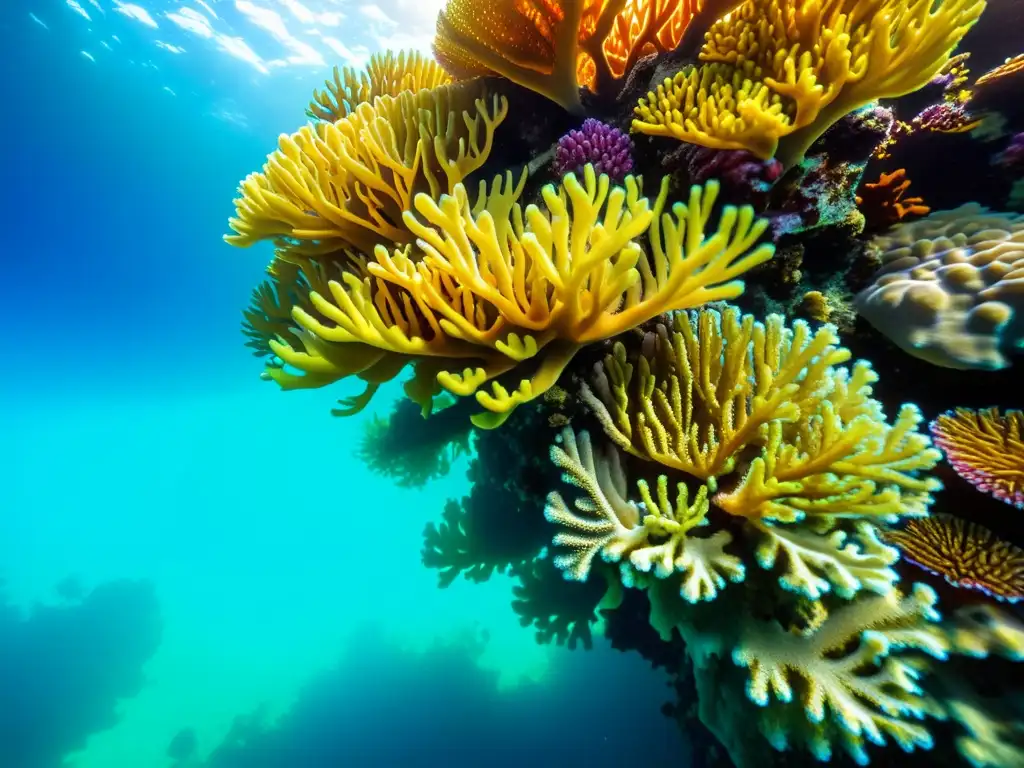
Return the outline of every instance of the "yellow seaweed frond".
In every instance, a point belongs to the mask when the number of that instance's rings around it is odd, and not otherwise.
[[[507,101],[502,97],[489,97],[479,84],[455,84],[379,98],[357,106],[353,112],[337,122],[305,126],[293,135],[281,135],[279,149],[270,155],[261,173],[250,174],[240,185],[241,196],[235,200],[236,216],[229,223],[236,234],[224,237],[232,245],[246,247],[262,240],[275,239],[282,254],[327,257],[346,248],[368,254],[376,244],[405,244],[413,239],[401,220],[416,194],[425,192],[435,197],[453,191],[455,186],[486,161],[492,148],[495,129],[507,115]]]
[[[389,50],[372,54],[365,69],[360,70],[353,67],[333,68],[332,79],[326,81],[324,89],[316,91],[306,113],[309,117],[330,122],[335,122],[353,112],[360,104],[372,102],[378,96],[396,96],[405,91],[418,91],[424,89],[432,89],[451,82],[451,78],[436,61],[415,50],[404,50],[397,53]]]

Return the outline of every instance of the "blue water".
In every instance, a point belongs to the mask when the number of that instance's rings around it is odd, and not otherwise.
[[[446,498],[466,492],[465,463],[423,490],[403,490],[368,472],[352,455],[366,417],[332,419],[328,408],[346,389],[286,394],[261,381],[239,331],[240,313],[268,258],[268,250],[235,250],[221,243],[237,182],[260,165],[280,133],[300,126],[309,94],[344,52],[356,59],[390,41],[420,45],[431,30],[410,24],[432,15],[429,3],[392,0],[361,10],[358,2],[274,0],[121,4],[110,1],[6,0],[0,5],[0,138],[2,142],[2,315],[6,364],[0,385],[0,765],[4,768],[324,767],[340,766],[565,764],[679,766],[682,747],[674,725],[657,710],[671,692],[641,659],[600,646],[588,652],[538,646],[511,611],[508,579],[441,590],[420,561],[421,529],[440,515]],[[385,409],[397,388],[374,402]]]

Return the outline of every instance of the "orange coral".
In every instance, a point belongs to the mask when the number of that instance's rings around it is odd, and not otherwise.
[[[603,91],[607,78],[624,78],[640,58],[653,53],[665,53],[676,49],[692,40],[703,39],[703,35],[713,22],[739,5],[742,0],[627,0],[625,7],[615,18],[611,31],[605,39],[592,42],[583,48],[587,55],[581,58],[579,64],[579,80],[599,93]]]
[[[912,182],[906,176],[906,170],[901,168],[888,174],[882,173],[878,181],[865,183],[855,201],[870,228],[883,228],[899,222],[908,216],[922,216],[929,213],[930,209],[921,197],[903,197]]]
[[[1024,75],[1024,52],[1014,57],[1006,59],[1003,64],[998,66],[987,72],[978,78],[975,83],[975,87],[984,86],[1007,77],[1014,77],[1018,75]]]
[[[577,74],[578,62],[584,48],[599,46],[608,35],[615,17],[624,7],[626,0],[490,0],[484,4],[477,0],[449,0],[438,17],[434,48],[435,56],[445,70],[457,80],[496,74],[537,92],[573,112],[581,112]]]
[[[945,453],[948,461],[958,474],[980,490],[1024,510],[1024,413],[1018,410],[1008,410],[1001,416],[997,407],[976,411],[958,407],[954,412],[943,414],[930,424],[930,428],[936,443]]]
[[[899,549],[905,559],[932,573],[942,576],[953,586],[978,590],[998,599],[1014,602],[1024,599],[1024,551],[1010,543],[998,538],[986,528],[949,515],[941,514],[910,520],[904,529],[886,532],[884,539]]]

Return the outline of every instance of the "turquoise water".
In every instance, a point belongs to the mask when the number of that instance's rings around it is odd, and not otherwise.
[[[106,1],[6,0],[0,8],[0,97],[4,154],[3,314],[8,364],[0,383],[0,569],[9,610],[0,613],[0,690],[10,703],[0,707],[0,767],[137,768],[178,766],[497,765],[516,763],[621,765],[646,743],[651,766],[680,764],[676,726],[657,711],[670,692],[643,660],[598,646],[589,654],[539,646],[509,608],[507,579],[441,589],[420,562],[423,525],[439,518],[446,499],[466,492],[465,461],[423,490],[404,490],[370,473],[352,456],[366,418],[332,419],[329,408],[347,389],[284,394],[258,379],[260,363],[247,355],[239,329],[240,311],[261,274],[270,250],[238,251],[222,243],[234,188],[300,120],[310,93],[344,52],[355,58],[385,45],[420,44],[405,29],[437,9],[396,0],[361,10],[357,2],[300,5],[296,0],[127,4]],[[237,719],[260,711],[272,733],[232,751],[222,747]],[[398,387],[374,401],[387,409]],[[629,729],[615,716],[628,708]]]

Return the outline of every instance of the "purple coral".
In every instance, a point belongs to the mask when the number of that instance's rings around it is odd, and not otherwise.
[[[685,169],[687,181],[691,184],[703,184],[711,179],[718,179],[731,196],[746,198],[749,194],[768,192],[782,174],[782,164],[774,158],[764,161],[744,150],[719,150],[697,145],[684,143],[676,152],[672,160],[673,165]]]
[[[583,123],[580,129],[570,131],[559,139],[553,164],[553,168],[556,174],[561,176],[571,172],[580,173],[585,165],[589,163],[593,164],[597,172],[606,174],[614,181],[620,181],[633,170],[633,143],[629,136],[619,130],[596,119],[588,118]]]
[[[995,164],[1008,170],[1014,172],[1024,172],[1024,133],[1018,133],[1011,140],[1007,146],[1001,153],[997,154],[993,160]]]

